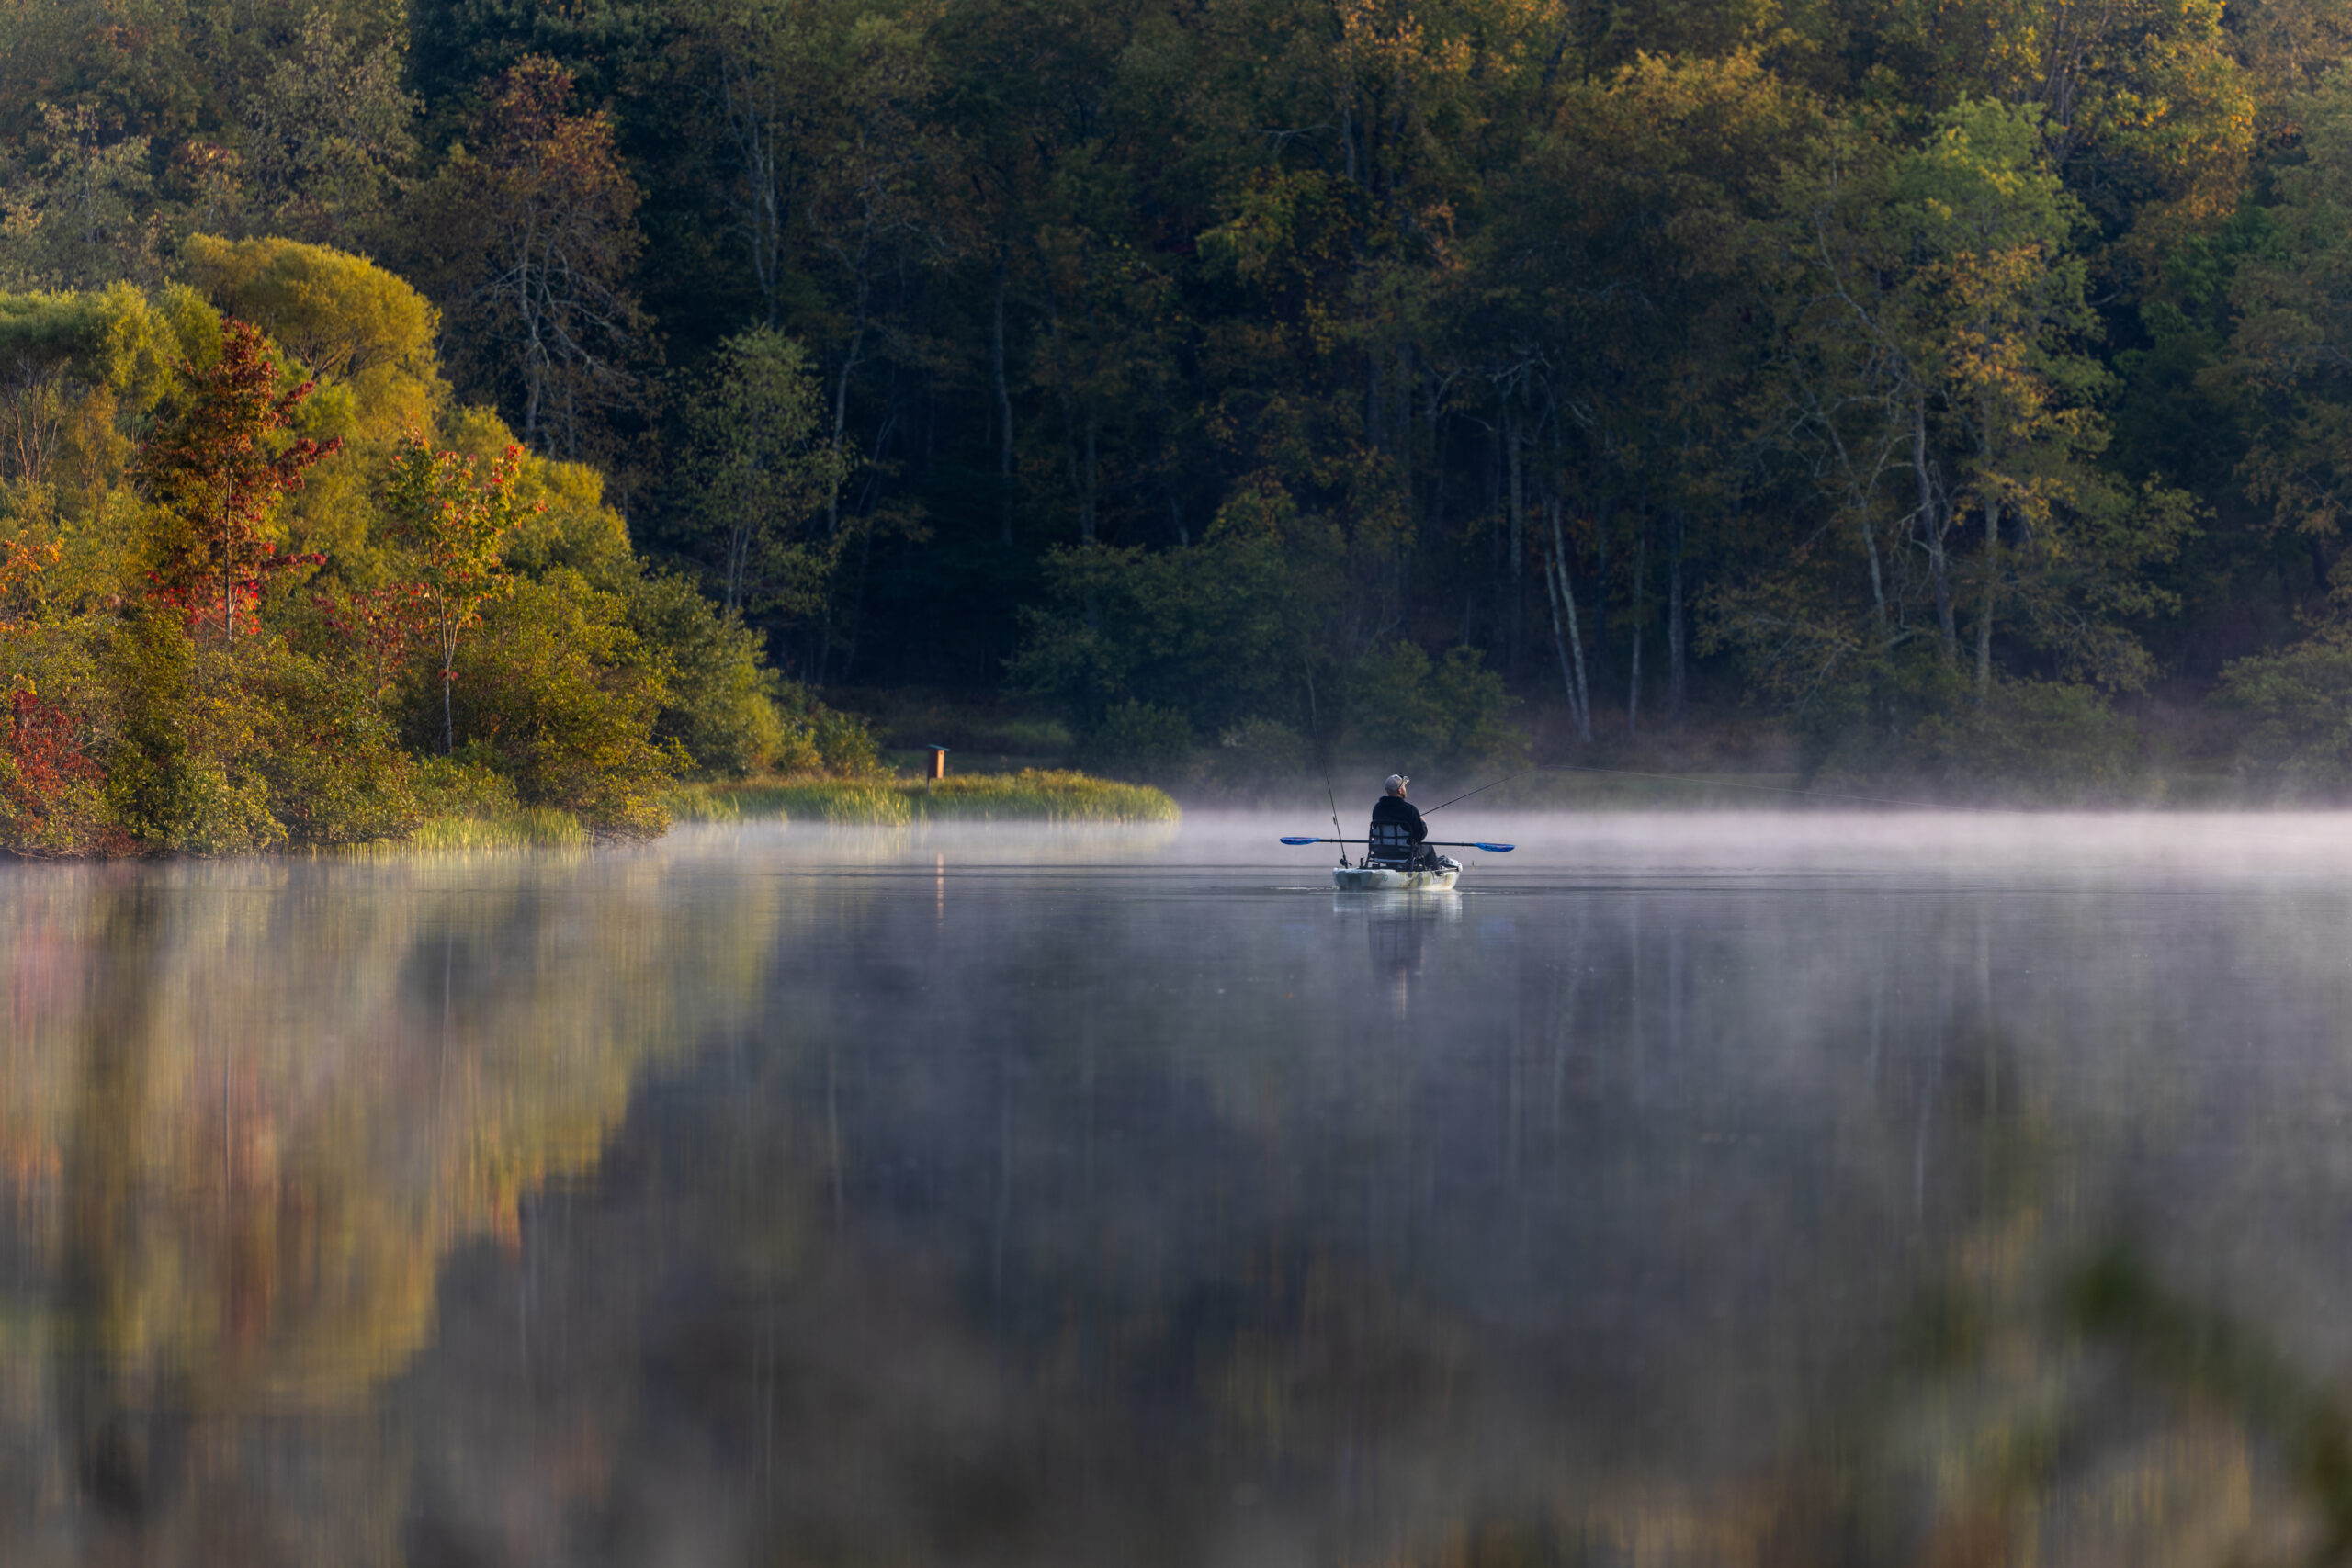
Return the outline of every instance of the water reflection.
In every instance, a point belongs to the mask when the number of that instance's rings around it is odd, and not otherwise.
[[[1340,921],[1362,920],[1368,933],[1374,991],[1386,998],[1391,1012],[1401,1020],[1409,1010],[1414,989],[1424,973],[1428,935],[1437,924],[1461,919],[1461,895],[1446,890],[1419,893],[1380,892],[1334,895],[1332,912]]]
[[[2339,940],[2352,900],[2315,876],[2278,885],[2042,859],[2033,877],[1705,865],[1488,868],[1451,898],[1341,899],[1188,832],[1182,840],[829,846],[786,833],[692,835],[644,853],[429,866],[286,865],[9,872],[0,914],[8,1025],[0,1088],[0,1535],[26,1562],[2308,1562],[2352,1539],[2345,1398],[2352,1090]]]

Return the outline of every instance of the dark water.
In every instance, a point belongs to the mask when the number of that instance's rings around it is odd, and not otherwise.
[[[2300,1562],[2352,1540],[2352,821],[1705,818],[1511,825],[1525,847],[1476,866],[1451,897],[1340,897],[1271,822],[1192,822],[1182,834],[707,835],[575,858],[6,870],[0,881],[0,1557],[12,1563],[468,1564]]]

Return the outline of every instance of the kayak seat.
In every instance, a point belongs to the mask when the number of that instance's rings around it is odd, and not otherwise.
[[[1403,824],[1388,822],[1373,822],[1369,829],[1369,839],[1363,861],[1365,865],[1402,871],[1412,868],[1418,857],[1418,851]]]

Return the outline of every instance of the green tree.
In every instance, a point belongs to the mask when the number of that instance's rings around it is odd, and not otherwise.
[[[728,339],[700,373],[685,422],[692,455],[683,466],[693,488],[696,527],[713,556],[723,613],[731,615],[776,609],[803,613],[821,599],[838,548],[805,534],[804,526],[831,505],[844,474],[841,455],[827,437],[823,396],[805,348],[769,327],[760,326]]]

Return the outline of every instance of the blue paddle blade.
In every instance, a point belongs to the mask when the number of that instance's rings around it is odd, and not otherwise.
[[[1283,844],[1290,846],[1303,846],[1315,844],[1320,840],[1311,837],[1298,837],[1283,836],[1280,840]]]
[[[1504,843],[1478,842],[1475,847],[1483,851],[1501,852],[1509,852],[1514,850],[1514,845]]]

